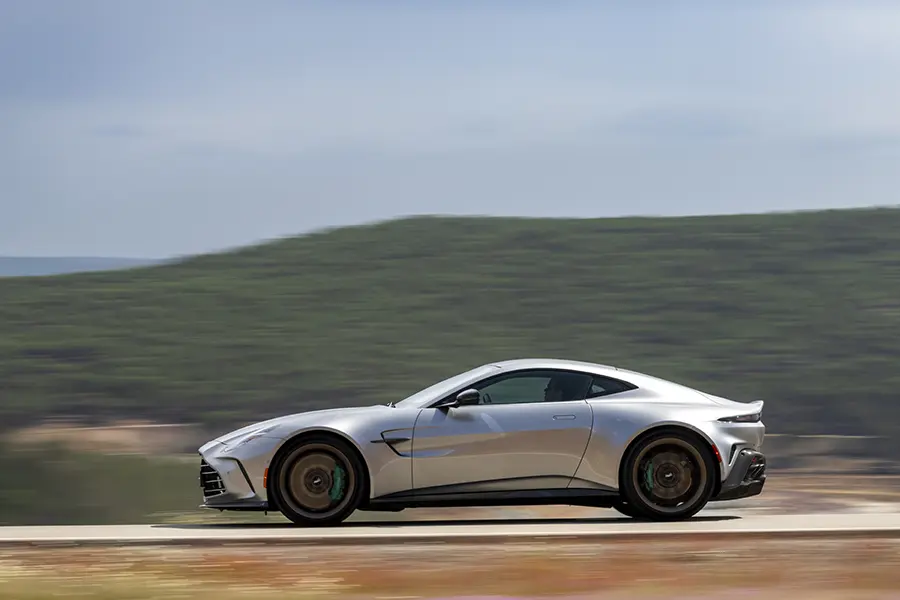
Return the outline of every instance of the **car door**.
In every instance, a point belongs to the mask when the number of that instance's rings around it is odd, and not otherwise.
[[[567,487],[578,467],[586,448],[592,429],[592,410],[585,399],[591,380],[590,375],[552,369],[513,372],[491,377],[471,386],[482,393],[478,404],[447,408],[426,408],[421,411],[414,428],[412,457],[413,483],[416,494],[522,490]],[[562,381],[565,396],[552,395]]]

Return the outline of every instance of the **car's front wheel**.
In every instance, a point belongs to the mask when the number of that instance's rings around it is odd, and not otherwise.
[[[270,492],[274,497],[275,503],[285,517],[297,524],[308,526],[327,526],[339,524],[352,514],[359,506],[364,493],[364,466],[348,444],[331,436],[311,436],[294,443],[277,461],[270,470],[273,476]]]
[[[679,430],[668,430],[654,433],[643,439],[630,450],[625,458],[621,491],[630,511],[636,516],[659,521],[670,521],[690,518],[705,507],[713,491],[715,467],[714,457],[708,447],[693,435]]]

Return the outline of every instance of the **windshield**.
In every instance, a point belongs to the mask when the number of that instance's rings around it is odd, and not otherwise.
[[[494,371],[499,367],[493,366],[480,366],[470,370],[441,381],[410,396],[395,404],[398,407],[405,407],[418,405],[431,397],[438,397],[450,392],[457,387],[472,379],[477,379]]]

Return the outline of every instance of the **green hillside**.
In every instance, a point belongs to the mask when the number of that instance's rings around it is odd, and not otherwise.
[[[723,217],[579,220],[472,218],[416,218],[320,233],[174,264],[127,271],[0,280],[0,422],[9,427],[54,415],[74,415],[96,420],[127,416],[169,421],[200,421],[223,427],[288,411],[393,400],[445,376],[487,361],[523,356],[559,356],[615,364],[649,372],[736,399],[766,399],[769,431],[900,434],[900,211],[885,209]]]

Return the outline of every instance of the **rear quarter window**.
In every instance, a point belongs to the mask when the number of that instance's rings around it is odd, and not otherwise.
[[[611,378],[599,376],[595,376],[588,391],[587,398],[597,398],[619,393],[630,390],[637,389],[637,386],[627,382]]]

